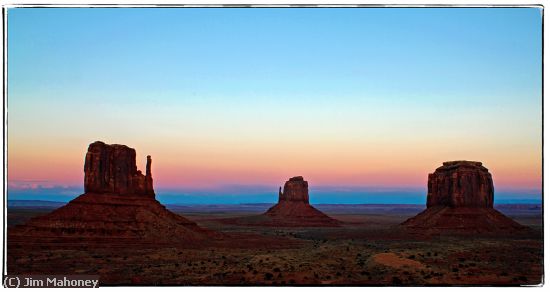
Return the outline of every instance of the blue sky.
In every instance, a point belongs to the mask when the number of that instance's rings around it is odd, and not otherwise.
[[[133,9],[115,8],[14,8],[8,10],[8,181],[16,189],[20,180],[47,182],[48,187],[81,188],[83,155],[87,145],[95,140],[126,144],[137,149],[139,157],[152,154],[156,189],[197,189],[228,185],[259,185],[277,189],[289,177],[302,174],[312,185],[425,189],[427,174],[447,160],[465,159],[483,161],[493,174],[496,189],[533,199],[532,189],[540,190],[542,178],[542,82],[542,10],[535,8],[374,8],[367,9],[305,8],[230,8]],[[138,159],[138,166],[143,169],[143,159]],[[392,202],[397,196],[386,196]]]

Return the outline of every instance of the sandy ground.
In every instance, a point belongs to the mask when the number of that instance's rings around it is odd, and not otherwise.
[[[347,223],[341,228],[273,228],[228,225],[220,222],[220,218],[254,215],[258,212],[227,211],[220,214],[208,212],[186,212],[181,214],[205,227],[230,234],[240,234],[230,246],[190,248],[183,243],[179,246],[142,248],[104,248],[98,247],[62,248],[54,246],[40,246],[8,245],[7,269],[9,274],[99,274],[102,285],[342,285],[383,285],[396,286],[441,285],[536,285],[541,282],[543,241],[540,236],[541,224],[540,210],[529,212],[524,210],[507,213],[514,219],[531,227],[533,231],[529,236],[492,238],[480,236],[470,237],[439,237],[425,238],[411,237],[399,231],[395,226],[416,213],[410,209],[400,212],[376,211],[346,212],[340,209],[328,215]],[[21,222],[45,210],[20,210],[8,211],[8,220]],[[246,243],[246,234],[268,238],[257,245]],[[275,243],[293,242],[288,246]]]

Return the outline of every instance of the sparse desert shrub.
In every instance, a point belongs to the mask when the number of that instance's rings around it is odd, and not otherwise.
[[[392,276],[392,284],[397,285],[402,285],[403,282],[402,281],[400,278],[394,276],[393,278]]]

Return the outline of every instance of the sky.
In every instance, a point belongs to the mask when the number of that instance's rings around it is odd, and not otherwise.
[[[176,200],[191,196],[198,202],[211,202],[214,195],[223,199],[236,196],[235,202],[276,200],[278,188],[291,176],[301,175],[331,202],[404,201],[401,195],[412,193],[415,201],[425,201],[427,178],[442,162],[452,160],[481,160],[493,175],[496,197],[515,194],[515,199],[540,199],[542,179],[542,11],[536,8],[180,8],[13,8],[8,10],[8,190],[13,198],[51,198],[53,193],[75,197],[82,190],[84,157],[88,145],[96,140],[127,145],[137,150],[138,169],[144,169],[146,155],[152,155],[155,187],[159,196]]]

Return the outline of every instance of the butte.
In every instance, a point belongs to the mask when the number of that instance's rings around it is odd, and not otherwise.
[[[136,151],[124,145],[108,145],[102,142],[95,142],[89,145],[85,158],[84,171],[84,193],[63,206],[48,214],[30,219],[27,223],[10,229],[8,233],[9,242],[16,243],[40,242],[71,245],[83,243],[87,245],[95,243],[113,246],[120,245],[125,246],[130,245],[176,243],[183,246],[193,245],[210,237],[217,237],[216,233],[202,228],[192,221],[169,211],[155,199],[151,169],[152,158],[148,155],[145,175],[136,167]]]
[[[509,234],[529,229],[512,220],[493,208],[494,196],[494,188],[491,174],[480,162],[468,161],[447,161],[433,173],[428,175],[427,209],[402,223],[401,226],[414,233],[434,235],[443,234]]]
[[[280,227],[337,227],[341,225],[341,222],[326,215],[309,204],[309,199],[308,182],[304,180],[300,175],[289,179],[284,185],[283,191],[279,187],[279,196],[278,203],[270,208],[264,214],[247,217],[221,219],[223,222],[240,225],[252,225]]]

